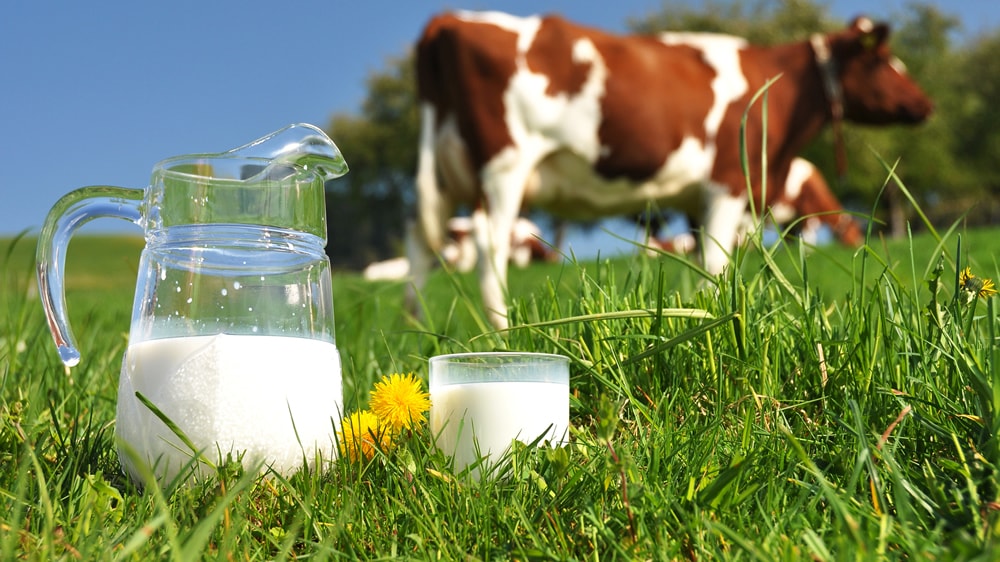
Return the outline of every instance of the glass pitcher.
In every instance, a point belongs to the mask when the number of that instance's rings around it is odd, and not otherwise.
[[[41,299],[60,357],[70,367],[81,359],[67,320],[63,270],[69,238],[79,226],[97,217],[119,217],[145,229],[145,247],[141,254],[128,343],[119,379],[116,431],[121,466],[134,481],[143,483],[144,465],[164,484],[179,476],[212,474],[208,467],[221,460],[241,458],[246,467],[267,466],[286,474],[317,458],[332,459],[336,453],[336,430],[342,414],[342,386],[339,354],[335,344],[330,262],[323,251],[326,243],[325,181],[345,174],[348,168],[338,148],[320,129],[298,123],[225,153],[181,156],[162,161],[153,168],[151,183],[145,190],[93,185],[69,193],[57,202],[46,219],[38,241],[37,270]]]

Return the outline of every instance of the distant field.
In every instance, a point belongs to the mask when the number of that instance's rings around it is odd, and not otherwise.
[[[106,286],[127,280],[129,275],[134,274],[144,242],[140,236],[120,235],[85,235],[74,237],[67,253],[67,276],[72,287],[80,288]],[[912,247],[907,240],[875,240],[871,245],[874,251],[885,258],[887,264],[896,265],[910,259],[910,252],[916,257],[929,255],[939,243],[925,232],[914,236]],[[992,257],[1000,247],[1000,229],[981,228],[962,232],[964,250],[970,252],[971,258],[981,260],[980,266],[992,266]],[[810,255],[809,265],[818,268],[829,267],[817,281],[824,284],[826,273],[839,271],[847,275],[846,263],[853,252],[836,244],[817,247]],[[28,268],[33,261],[36,241],[32,238],[18,239],[0,238],[0,258],[16,268],[20,264]],[[798,262],[798,244],[788,244],[786,249],[777,253],[779,263]],[[549,272],[560,267],[549,264],[537,264],[526,272],[514,270],[513,278],[529,276],[534,269]],[[942,249],[953,253],[955,240],[952,235]],[[610,261],[624,263],[634,258],[626,256],[615,256]],[[755,267],[760,263],[751,255],[748,260],[748,266]],[[344,276],[351,277],[351,272],[343,272]]]
[[[782,245],[774,254],[775,262],[796,285],[804,285],[830,303],[841,300],[883,275],[896,277],[904,286],[920,288],[933,257],[943,253],[953,262],[958,236],[952,235],[942,245],[929,234],[922,233],[909,240],[873,240],[870,253],[864,261],[853,258],[864,253],[833,244],[806,251],[805,268],[800,267],[799,244]],[[137,236],[90,236],[74,237],[67,253],[66,276],[71,311],[87,308],[94,302],[107,307],[130,307],[143,239]],[[551,289],[556,300],[573,301],[578,293],[582,275],[597,275],[599,268],[596,260],[585,260],[577,264],[535,264],[524,270],[512,268],[510,276],[510,292],[515,299],[526,299]],[[334,287],[338,323],[364,316],[355,313],[373,293],[381,297],[378,324],[386,331],[399,326],[397,307],[402,305],[404,283],[367,283],[356,272],[335,272]],[[447,309],[451,322],[469,321],[478,304],[478,284],[474,273],[454,275],[437,270],[427,289],[426,303],[435,310]],[[611,265],[618,284],[631,276],[637,268],[661,268],[669,291],[680,291],[682,298],[697,289],[697,281],[686,267],[672,259],[649,260],[636,254],[600,260]],[[7,277],[4,290],[36,290],[33,270],[35,239],[0,239],[0,262]],[[979,272],[1000,278],[1000,229],[978,229],[961,233],[963,258]],[[744,249],[740,261],[743,274],[753,273],[765,266],[759,251]],[[454,299],[458,293],[469,295],[466,299]],[[865,279],[861,279],[863,261]]]

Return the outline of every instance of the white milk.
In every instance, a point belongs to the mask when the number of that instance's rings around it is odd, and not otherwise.
[[[513,438],[528,444],[544,434],[544,439],[557,446],[565,441],[569,426],[568,385],[548,382],[478,382],[435,386],[431,388],[430,428],[437,439],[437,445],[445,453],[454,456],[455,470],[459,471],[478,460],[475,442],[483,456],[489,454],[491,463],[500,460],[509,448]]]
[[[313,462],[318,451],[325,460],[336,456],[336,427],[342,415],[342,384],[339,354],[333,343],[303,338],[224,334],[220,335],[156,339],[130,345],[123,362],[119,388],[116,435],[154,467],[161,484],[169,482],[190,460],[193,452],[134,395],[138,391],[179,427],[209,461],[214,462],[232,452],[245,451],[244,464],[248,467],[261,460],[284,475],[302,466],[303,458]],[[142,479],[124,449],[119,452],[124,470],[138,483]],[[202,467],[200,474],[211,473]]]

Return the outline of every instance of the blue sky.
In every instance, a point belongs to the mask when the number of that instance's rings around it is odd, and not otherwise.
[[[218,152],[237,146],[291,123],[306,121],[324,127],[333,113],[356,111],[365,94],[365,78],[383,69],[388,58],[404,54],[432,13],[451,8],[496,9],[524,15],[540,12],[559,12],[575,20],[611,30],[624,30],[628,21],[662,9],[660,0],[396,1],[206,1],[179,0],[172,2],[9,2],[0,21],[0,192],[0,236],[22,232],[37,233],[49,208],[64,193],[83,185],[102,184],[141,188],[147,184],[153,164],[166,157],[195,152]],[[960,17],[967,34],[1000,27],[1000,7],[995,0],[938,1],[942,11]],[[889,19],[904,7],[902,0],[832,0],[829,14],[844,21],[859,13]],[[124,222],[105,219],[89,224],[83,231],[140,231]]]

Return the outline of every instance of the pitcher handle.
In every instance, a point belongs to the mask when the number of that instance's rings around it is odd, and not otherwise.
[[[79,227],[95,218],[110,217],[125,219],[141,227],[144,221],[142,201],[144,197],[144,190],[109,186],[90,186],[77,189],[63,196],[52,208],[46,218],[39,236],[36,252],[36,269],[40,297],[60,358],[68,368],[79,363],[80,356],[71,330],[69,326],[64,288],[64,278],[65,252],[70,238]]]

